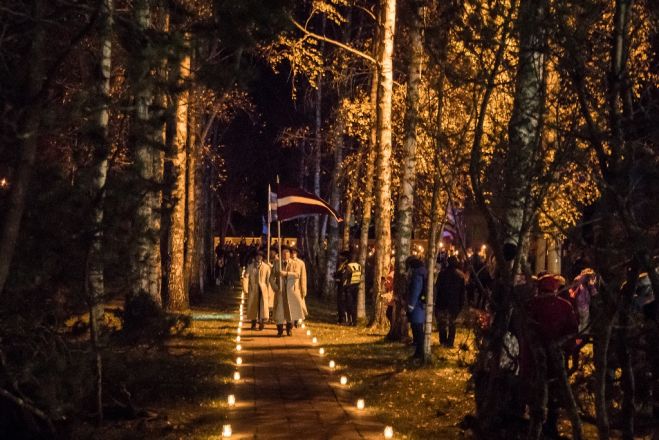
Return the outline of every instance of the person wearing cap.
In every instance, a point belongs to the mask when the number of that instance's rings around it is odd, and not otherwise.
[[[449,256],[446,261],[446,267],[438,274],[438,281],[435,288],[435,300],[440,344],[445,347],[451,348],[454,344],[456,329],[456,320],[464,305],[466,289],[466,278],[462,271],[459,270],[459,262],[456,256]]]
[[[423,359],[424,353],[424,332],[423,327],[425,320],[425,312],[427,281],[428,273],[421,259],[415,256],[411,256],[406,259],[405,264],[409,274],[408,279],[409,280],[407,301],[408,305],[408,319],[411,326],[415,348],[413,358],[418,359]]]
[[[559,399],[561,393],[560,376],[557,370],[556,361],[551,361],[555,357],[555,344],[566,342],[558,349],[563,349],[569,352],[574,349],[574,340],[569,339],[570,335],[575,335],[578,331],[578,320],[576,312],[570,302],[558,296],[558,292],[565,283],[565,279],[559,275],[547,273],[537,278],[537,294],[527,303],[527,320],[539,346],[533,347],[531,341],[526,340],[521,354],[521,376],[527,378],[528,383],[534,383],[533,379],[538,371],[546,371],[546,377],[535,381],[548,381],[547,409],[543,431],[544,435],[551,438],[558,438],[557,424],[558,420]],[[539,349],[543,352],[547,367],[539,369],[533,363],[534,357],[531,353]],[[534,391],[531,399],[537,397]]]
[[[301,277],[298,264],[292,259],[290,248],[282,246],[282,253],[281,260],[277,260],[272,279],[272,285],[275,291],[274,312],[274,318],[277,325],[278,336],[283,336],[285,326],[287,335],[291,337],[292,333],[293,323],[305,318],[300,279]],[[306,279],[304,284],[306,288]]]
[[[248,266],[246,270],[247,286],[247,303],[246,318],[252,322],[251,330],[256,329],[258,322],[259,330],[263,330],[265,321],[268,319],[269,315],[268,305],[270,300],[269,299],[272,294],[272,290],[270,284],[271,268],[269,264],[264,261],[264,253],[261,251],[257,251],[254,259]]]

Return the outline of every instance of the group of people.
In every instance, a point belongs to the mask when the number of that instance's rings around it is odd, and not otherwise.
[[[259,249],[254,251],[248,262],[242,277],[242,287],[247,296],[246,319],[251,322],[251,329],[263,330],[267,321],[275,321],[277,328],[277,336],[282,337],[285,331],[288,336],[292,336],[292,329],[308,316],[308,312],[306,304],[307,284],[307,277],[306,266],[303,260],[299,258],[299,251],[294,247],[282,246],[281,259],[277,247],[270,249],[270,264],[266,260],[266,251]]]

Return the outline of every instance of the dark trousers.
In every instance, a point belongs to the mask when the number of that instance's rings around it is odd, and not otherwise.
[[[337,318],[338,323],[342,323],[346,322],[346,288],[342,286],[338,286],[337,291],[337,306],[338,320]]]
[[[345,292],[345,307],[347,318],[347,322],[351,325],[355,325],[356,323],[357,296],[358,292],[358,286],[348,286],[344,288]]]
[[[445,346],[452,347],[455,339],[456,327],[455,323],[458,313],[452,313],[448,310],[440,310],[438,318],[438,325],[440,344]]]
[[[419,358],[423,358],[424,354],[424,334],[423,323],[411,323],[412,334],[413,336],[413,341],[415,345],[415,350],[414,357]]]

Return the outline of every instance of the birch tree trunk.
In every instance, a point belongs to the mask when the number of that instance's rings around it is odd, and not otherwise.
[[[169,230],[167,236],[167,261],[166,266],[167,296],[165,307],[168,311],[179,311],[186,310],[189,306],[189,299],[186,287],[184,267],[185,235],[186,185],[186,144],[188,136],[188,108],[189,92],[186,83],[190,76],[190,57],[189,48],[186,44],[183,56],[178,67],[177,75],[182,89],[176,98],[176,112],[175,131],[171,145],[166,154],[166,166],[171,174],[168,182],[171,186],[170,198],[167,209],[169,220]]]
[[[375,250],[374,285],[374,296],[378,305],[382,302],[381,296],[384,292],[384,280],[387,274],[391,252],[391,169],[392,139],[392,107],[393,85],[393,58],[396,12],[396,0],[381,0],[383,19],[381,34],[381,44],[379,56],[378,115],[377,121],[378,131],[378,138],[376,164],[377,183],[376,187],[375,228],[376,241]]]
[[[372,120],[371,125],[370,141],[366,148],[366,166],[364,171],[365,177],[365,185],[363,195],[362,217],[361,221],[359,247],[359,263],[363,269],[363,274],[366,273],[366,266],[368,254],[368,240],[372,214],[373,197],[374,177],[377,137],[377,126],[376,128],[377,114],[378,76],[378,67],[374,65],[372,76],[370,100],[372,106],[371,113]],[[360,282],[358,292],[356,314],[357,321],[365,320],[366,316],[365,300],[366,298],[366,280],[364,274]]]
[[[504,241],[507,248],[507,259],[512,260],[523,246],[519,241],[524,221],[527,217],[534,162],[540,143],[545,100],[545,64],[546,34],[544,29],[547,10],[547,0],[522,0],[517,21],[519,36],[518,68],[517,72],[512,113],[509,123],[509,147],[504,176]]]
[[[335,297],[335,292],[334,272],[336,273],[339,249],[339,227],[338,223],[333,216],[328,216],[329,225],[328,242],[325,274],[323,288],[323,297]],[[335,136],[334,167],[333,172],[330,199],[330,204],[338,213],[341,191],[339,183],[342,170],[343,152],[343,123],[341,118],[338,118]]]
[[[416,155],[419,93],[423,64],[423,36],[422,21],[423,6],[422,2],[415,2],[409,36],[410,40],[410,60],[409,64],[406,103],[406,110],[404,120],[404,140],[402,166],[403,170],[396,214],[395,257],[395,287],[396,305],[392,321],[392,327],[389,335],[390,339],[399,340],[408,337],[405,305],[406,285],[406,275],[405,260],[409,257],[410,253],[412,234],[412,223],[414,207],[414,195],[416,179]]]
[[[352,251],[351,242],[350,225],[352,221],[354,204],[354,200],[355,186],[357,178],[357,173],[354,173],[349,180],[346,199],[345,203],[344,216],[342,242],[341,251]]]
[[[147,293],[156,304],[162,305],[161,293],[156,290],[151,280],[150,262],[152,261],[153,243],[158,242],[159,236],[150,228],[153,224],[153,209],[152,184],[154,161],[152,144],[153,136],[153,129],[149,107],[153,100],[153,87],[150,80],[152,50],[151,43],[146,36],[151,26],[151,15],[147,0],[138,0],[133,7],[137,29],[144,39],[138,55],[132,63],[136,80],[135,87],[135,111],[132,130],[132,138],[134,149],[134,168],[139,182],[140,194],[137,207],[133,233],[133,248],[131,254],[130,294]]]
[[[103,370],[101,354],[99,344],[99,321],[103,318],[104,280],[103,241],[103,228],[105,187],[108,168],[108,158],[110,151],[110,142],[108,137],[111,69],[113,14],[113,0],[103,0],[99,16],[101,51],[98,75],[98,108],[95,115],[96,125],[94,134],[96,146],[94,167],[90,191],[92,198],[91,241],[89,247],[86,264],[86,277],[87,299],[89,303],[90,333],[90,340],[94,361],[94,386],[97,424],[102,424],[103,420],[102,384]]]
[[[25,100],[33,104],[26,111],[26,115],[21,125],[18,138],[21,151],[18,165],[10,183],[9,194],[3,218],[0,240],[0,294],[3,293],[9,275],[9,271],[16,247],[22,219],[25,208],[25,202],[38,147],[38,133],[41,121],[40,110],[35,102],[36,97],[40,91],[43,83],[44,67],[43,57],[44,33],[41,22],[43,15],[43,5],[41,0],[34,0],[32,15],[34,22],[34,35],[30,51],[30,58]]]

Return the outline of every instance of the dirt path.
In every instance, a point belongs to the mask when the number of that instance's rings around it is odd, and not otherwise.
[[[341,375],[350,376],[339,366],[334,372],[328,367],[333,353],[319,354],[322,341],[314,345],[311,336],[306,335],[307,330],[313,331],[313,323],[304,329],[293,329],[293,336],[277,337],[275,324],[270,324],[262,331],[250,330],[250,323],[244,322],[240,342],[242,349],[236,356],[240,356],[244,362],[235,369],[241,373],[241,379],[232,386],[237,402],[227,417],[234,433],[231,438],[246,439],[376,439],[383,438],[383,426],[366,410],[357,410],[355,396],[350,395],[349,384],[344,386],[339,383]],[[236,328],[240,293],[232,292],[235,296]]]

